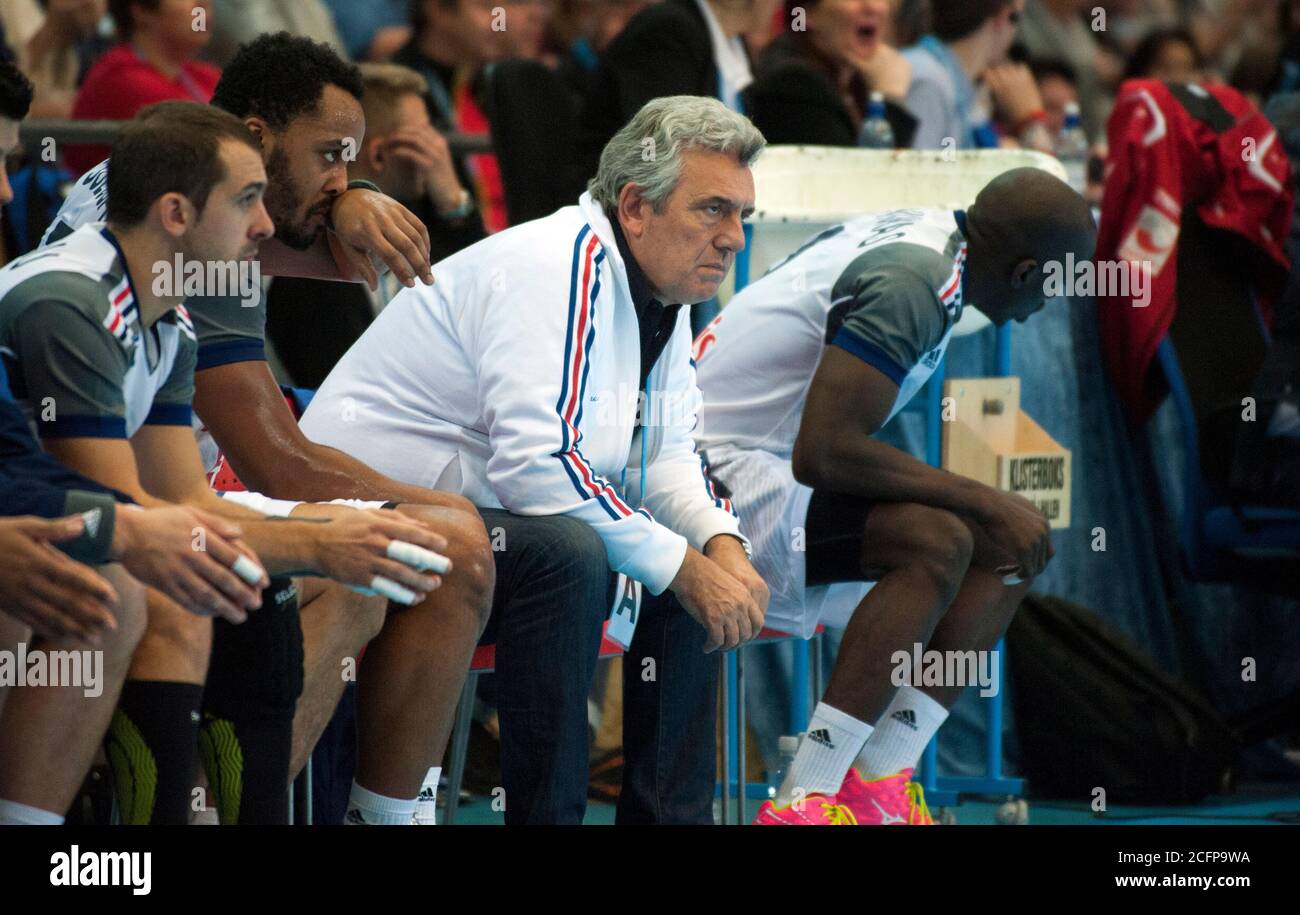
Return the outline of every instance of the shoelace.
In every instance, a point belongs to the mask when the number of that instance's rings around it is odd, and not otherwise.
[[[910,781],[906,783],[905,789],[909,802],[909,825],[928,825],[933,822],[926,803],[922,786],[919,782]]]
[[[823,801],[821,807],[827,818],[827,825],[842,826],[858,825],[856,819],[847,806],[835,804],[828,801]]]

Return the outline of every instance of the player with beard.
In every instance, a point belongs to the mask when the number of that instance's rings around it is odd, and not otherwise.
[[[193,297],[186,302],[198,336],[194,410],[202,425],[200,447],[210,475],[226,464],[246,488],[283,502],[266,506],[268,511],[326,515],[347,509],[322,505],[297,507],[296,502],[349,499],[392,504],[443,534],[454,570],[426,600],[397,612],[341,589],[309,582],[302,592],[306,677],[294,719],[292,775],[301,768],[343,692],[340,664],[366,647],[365,674],[358,681],[359,764],[352,797],[366,822],[409,822],[418,793],[445,748],[471,654],[489,613],[494,574],[490,545],[479,514],[461,497],[391,480],[346,454],[305,439],[270,370],[264,354],[265,306],[243,307],[237,297]],[[397,202],[362,183],[348,181],[347,163],[365,139],[359,72],[325,46],[283,33],[262,36],[242,48],[226,67],[211,103],[241,118],[261,150],[269,181],[266,202],[277,236],[262,246],[261,265],[267,273],[378,282],[376,262],[386,265],[407,286],[430,281],[427,232],[417,218]],[[103,216],[109,167],[105,162],[78,181],[46,238],[47,243]],[[207,657],[193,620],[179,616],[171,622],[172,637],[159,639],[158,658]],[[152,633],[146,634],[136,659],[154,657]],[[195,676],[193,669],[167,671],[170,679]]]

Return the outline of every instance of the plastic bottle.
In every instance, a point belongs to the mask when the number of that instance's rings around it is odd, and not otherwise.
[[[1064,125],[1056,140],[1055,149],[1056,156],[1065,169],[1070,186],[1081,193],[1085,190],[1086,186],[1089,146],[1087,138],[1082,126],[1079,104],[1071,102],[1066,104]]]
[[[858,145],[863,148],[891,150],[895,148],[895,140],[892,128],[886,118],[884,96],[878,92],[872,92],[870,98],[867,117],[862,126],[859,136]]]
[[[775,798],[779,788],[793,763],[799,744],[799,736],[781,736],[778,743],[779,761],[779,766],[772,786],[769,787],[769,798]]]

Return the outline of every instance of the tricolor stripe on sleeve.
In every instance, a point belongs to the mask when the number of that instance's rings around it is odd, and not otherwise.
[[[599,268],[606,254],[589,226],[584,226],[575,240],[570,283],[569,310],[564,359],[564,375],[556,407],[561,423],[562,447],[552,455],[559,460],[575,489],[584,500],[595,499],[612,519],[617,520],[639,513],[648,518],[649,514],[643,510],[635,512],[622,500],[609,482],[595,472],[579,448],[582,437],[579,427],[589,368],[590,351],[595,339],[595,305],[600,289]]]

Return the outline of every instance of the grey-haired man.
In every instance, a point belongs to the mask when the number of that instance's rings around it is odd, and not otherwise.
[[[643,584],[650,593],[631,640],[624,696],[625,775],[619,822],[711,822],[716,664],[706,652],[734,647],[758,634],[765,612],[768,589],[754,570],[729,501],[716,496],[691,436],[700,400],[692,362],[688,305],[712,298],[744,244],[742,220],[753,207],[752,163],[764,144],[753,124],[711,99],[678,96],[651,101],[607,144],[598,173],[577,205],[493,236],[436,265],[434,286],[401,292],[328,377],[301,423],[308,436],[348,452],[398,480],[459,492],[479,506],[497,551],[497,587],[486,639],[496,641],[507,822],[577,822],[585,809],[586,704],[604,617],[611,604],[611,571]]]

